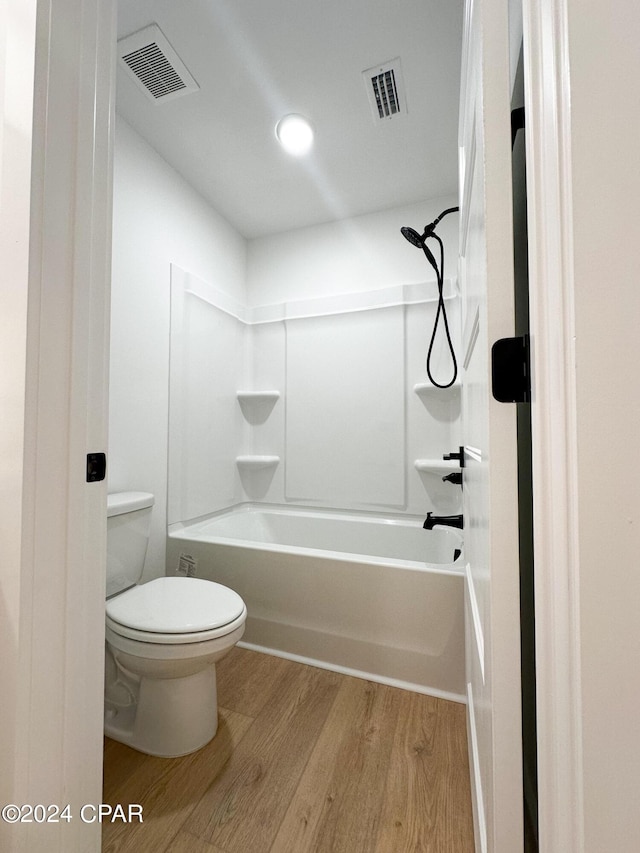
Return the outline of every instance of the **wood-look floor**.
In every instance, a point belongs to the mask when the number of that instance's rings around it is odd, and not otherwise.
[[[173,760],[149,757],[109,739],[105,743],[104,802],[143,805],[143,824],[103,824],[103,853],[320,853],[474,853],[464,706],[235,647],[218,666],[219,731],[213,741],[197,753]]]

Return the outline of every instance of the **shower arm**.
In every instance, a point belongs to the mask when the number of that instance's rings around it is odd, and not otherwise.
[[[459,207],[455,206],[457,207],[452,207],[445,210],[431,223],[425,227],[424,235],[425,239],[432,234],[436,227],[443,218],[449,214],[455,212],[459,212]]]

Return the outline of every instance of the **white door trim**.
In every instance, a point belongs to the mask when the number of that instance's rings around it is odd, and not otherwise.
[[[17,663],[15,688],[5,699],[15,707],[13,725],[15,766],[10,803],[70,805],[70,819],[52,823],[17,824],[3,842],[3,850],[36,853],[97,853],[100,849],[100,826],[80,820],[79,806],[102,801],[104,606],[106,547],[106,482],[86,483],[86,453],[106,451],[109,290],[110,274],[112,125],[114,92],[115,3],[111,0],[38,0],[35,18],[22,22],[21,36],[35,52],[33,128],[24,128],[22,148],[31,149],[30,216],[21,238],[29,245],[29,272],[11,284],[27,292],[24,389],[24,457],[22,463],[22,530],[15,532],[20,559],[15,571],[20,591],[9,616],[15,632],[15,648],[6,651]],[[24,178],[20,192],[29,196],[29,179]],[[2,200],[12,204],[2,184]]]
[[[568,56],[568,20],[565,0],[523,0],[529,253],[533,398],[532,410],[538,753],[540,853],[580,853],[584,848],[580,660],[577,447],[574,327],[573,219],[571,184],[570,70]]]
[[[464,504],[465,554],[469,564],[465,610],[470,758],[477,853],[514,853],[523,849],[523,830],[521,738],[519,565],[518,554],[517,431],[515,407],[494,401],[490,387],[491,347],[496,340],[513,335],[514,320],[513,244],[510,127],[511,82],[510,78],[508,5],[501,0],[467,0],[459,140],[461,192],[460,276],[465,318],[462,405],[462,441],[465,446]]]
[[[16,751],[16,732],[18,724],[16,695],[21,675],[18,639],[20,629],[22,538],[21,534],[23,481],[25,395],[26,328],[29,266],[29,203],[31,172],[31,137],[35,43],[36,0],[9,0],[0,4],[0,256],[2,263],[0,282],[0,442],[0,681],[3,693],[0,710],[0,803],[11,803],[15,792],[18,758]],[[19,827],[0,820],[0,850],[13,850],[13,839]]]

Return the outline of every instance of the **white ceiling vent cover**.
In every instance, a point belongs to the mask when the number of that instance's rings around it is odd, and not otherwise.
[[[134,81],[151,100],[157,103],[166,101],[199,90],[198,85],[156,24],[152,24],[137,32],[118,41],[118,51],[121,64]]]
[[[368,69],[362,72],[370,103],[375,123],[392,119],[407,113],[400,59],[396,58]]]

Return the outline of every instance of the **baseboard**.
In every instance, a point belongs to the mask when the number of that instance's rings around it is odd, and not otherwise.
[[[463,695],[427,686],[349,667],[327,661],[253,643],[240,641],[237,646],[261,653],[268,654],[308,665],[386,685],[423,694],[450,701],[465,704],[467,698]]]

